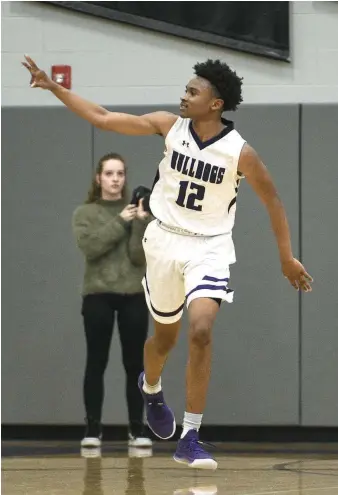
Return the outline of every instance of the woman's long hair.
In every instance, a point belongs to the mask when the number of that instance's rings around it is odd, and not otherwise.
[[[96,169],[85,203],[92,203],[96,201],[101,198],[101,185],[97,181],[97,175],[101,175],[103,170],[104,164],[107,160],[113,159],[118,160],[122,162],[124,166],[125,178],[125,182],[121,194],[123,199],[126,199],[127,193],[127,182],[126,178],[127,170],[125,160],[122,156],[117,153],[111,152],[101,157],[97,165]]]

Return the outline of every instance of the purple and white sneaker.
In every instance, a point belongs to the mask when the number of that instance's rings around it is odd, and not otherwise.
[[[186,464],[189,468],[201,469],[216,470],[218,465],[216,461],[212,458],[208,452],[203,449],[202,444],[199,440],[198,432],[192,429],[188,431],[188,432],[184,437],[179,440],[174,458],[175,462]]]
[[[172,411],[165,402],[162,390],[161,392],[154,394],[148,394],[143,391],[144,375],[144,371],[139,375],[138,384],[139,388],[144,400],[145,405],[147,422],[149,427],[156,436],[164,440],[170,439],[175,434],[176,428],[176,423],[174,415]]]

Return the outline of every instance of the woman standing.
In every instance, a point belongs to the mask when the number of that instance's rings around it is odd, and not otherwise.
[[[85,268],[82,311],[87,349],[87,356],[84,383],[84,399],[87,426],[85,436],[81,443],[81,447],[97,447],[101,445],[102,433],[101,420],[104,395],[104,373],[108,362],[110,345],[116,315],[122,350],[123,363],[126,374],[126,393],[129,421],[129,446],[151,447],[151,440],[144,435],[143,418],[143,400],[137,385],[139,375],[143,369],[143,350],[148,328],[148,311],[141,282],[145,269],[145,259],[142,244],[142,238],[146,227],[150,219],[148,213],[144,211],[141,199],[138,206],[128,204],[126,184],[126,167],[124,158],[113,152],[102,157],[99,161],[87,201],[76,209],[73,216],[73,228],[78,246],[85,256]]]

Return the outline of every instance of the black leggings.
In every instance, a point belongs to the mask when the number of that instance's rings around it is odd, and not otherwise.
[[[87,417],[101,421],[104,395],[104,373],[107,365],[116,312],[122,351],[123,363],[126,374],[126,393],[130,430],[138,430],[143,420],[143,400],[138,388],[138,377],[143,369],[143,349],[148,329],[148,311],[143,293],[124,295],[108,293],[86,295],[83,299],[82,312],[84,323],[87,347],[87,357],[84,382],[84,400]]]

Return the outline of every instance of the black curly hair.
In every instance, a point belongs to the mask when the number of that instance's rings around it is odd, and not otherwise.
[[[196,76],[206,79],[211,84],[214,89],[216,96],[224,101],[223,111],[235,111],[242,101],[242,79],[226,63],[223,63],[219,60],[213,60],[209,59],[203,63],[197,63],[193,68],[195,72]]]

